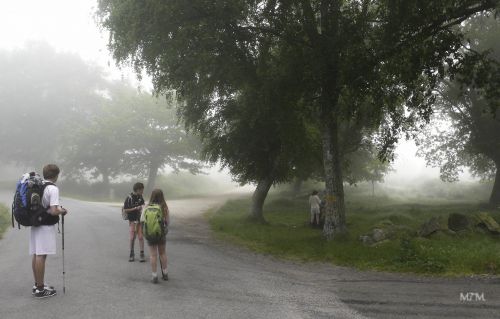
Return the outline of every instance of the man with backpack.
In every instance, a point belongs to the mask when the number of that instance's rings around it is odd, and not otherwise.
[[[43,167],[43,173],[44,183],[43,194],[41,203],[45,214],[39,218],[41,225],[31,227],[29,249],[32,256],[32,268],[35,281],[35,285],[32,290],[32,294],[37,298],[44,298],[56,295],[56,291],[53,287],[46,285],[44,279],[46,259],[47,255],[52,255],[56,254],[56,229],[55,225],[59,220],[59,215],[66,215],[68,211],[60,206],[59,197],[59,190],[55,183],[57,181],[60,171],[58,167],[52,163]]]
[[[140,252],[140,262],[145,262],[144,247],[144,241],[143,237],[142,228],[140,222],[141,213],[145,203],[142,195],[144,190],[144,186],[143,183],[138,182],[133,185],[133,192],[126,198],[124,203],[123,210],[127,215],[127,219],[129,220],[130,240],[130,249],[129,262],[133,262],[135,259],[134,249],[136,234],[139,240]]]

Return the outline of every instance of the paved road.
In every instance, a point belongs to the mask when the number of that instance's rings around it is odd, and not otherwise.
[[[202,212],[223,202],[225,197],[218,198],[169,201],[173,217],[167,245],[170,281],[154,285],[149,282],[149,263],[128,263],[127,235],[127,223],[121,220],[118,208],[103,204],[64,199],[63,204],[71,210],[65,225],[66,294],[62,295],[62,254],[48,258],[47,281],[59,288],[59,295],[45,300],[34,300],[30,292],[32,281],[30,258],[27,254],[29,230],[9,230],[0,242],[0,319],[39,317],[48,318],[500,318],[500,279],[428,279],[405,275],[396,275],[355,271],[351,269],[320,264],[305,264],[279,261],[271,257],[256,254],[211,239],[210,233],[201,216]],[[460,301],[460,292],[480,292],[487,301]],[[0,193],[0,201],[10,201],[10,195]]]

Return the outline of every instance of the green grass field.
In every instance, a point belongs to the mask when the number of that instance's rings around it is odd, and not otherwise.
[[[437,200],[426,204],[395,200],[385,197],[375,197],[352,194],[347,196],[347,221],[349,234],[343,238],[328,242],[322,237],[321,230],[311,228],[308,223],[309,210],[306,196],[293,199],[282,195],[271,195],[265,207],[265,217],[269,224],[255,224],[247,218],[250,199],[230,201],[216,212],[209,214],[209,222],[218,237],[247,247],[255,251],[293,260],[330,262],[338,265],[351,266],[361,269],[370,269],[384,271],[407,272],[453,276],[479,274],[500,274],[500,236],[470,232],[465,234],[447,235],[439,234],[429,239],[419,238],[413,235],[403,235],[375,246],[364,246],[359,239],[360,235],[366,234],[377,224],[389,222],[406,227],[412,233],[416,233],[422,223],[431,217],[438,216],[445,218],[451,213],[469,214],[485,210],[483,206],[475,202]],[[496,220],[500,222],[500,211],[489,211]]]

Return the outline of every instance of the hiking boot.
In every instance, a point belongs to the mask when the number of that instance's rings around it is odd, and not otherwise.
[[[145,258],[144,252],[141,252],[140,255],[140,260],[138,261],[142,262],[145,262],[146,261]]]
[[[168,281],[169,280],[168,273],[164,273],[163,275],[162,273],[162,278],[164,281]]]
[[[152,283],[154,284],[158,284],[159,280],[158,282],[158,277],[157,276],[153,276],[151,280]]]
[[[37,298],[41,299],[44,298],[51,297],[56,295],[56,291],[54,290],[43,289],[43,290],[36,289],[35,292],[34,297]]]
[[[55,292],[55,288],[52,286],[50,286],[46,284],[44,285],[44,289],[49,290],[54,290]],[[37,287],[34,285],[32,288],[32,295],[35,295]]]
[[[134,252],[132,252],[130,253],[129,262],[131,262],[135,261],[135,256]]]

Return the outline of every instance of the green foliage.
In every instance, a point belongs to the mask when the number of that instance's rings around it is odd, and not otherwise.
[[[104,185],[108,185],[111,179],[120,175],[129,174],[148,179],[153,184],[158,170],[168,167],[176,171],[183,169],[195,172],[199,171],[199,139],[187,134],[176,115],[176,110],[173,104],[145,93],[138,92],[127,83],[109,81],[99,68],[72,54],[58,52],[46,44],[32,43],[23,48],[10,51],[0,51],[0,106],[2,113],[0,120],[0,143],[2,150],[0,160],[6,163],[13,162],[37,171],[48,162],[59,163],[64,175],[84,181],[102,180]]]
[[[176,109],[165,100],[156,98],[147,93],[138,92],[124,83],[114,83],[107,92],[107,98],[102,98],[102,108],[90,116],[88,121],[82,121],[74,125],[72,133],[67,138],[63,155],[65,165],[70,168],[73,175],[86,177],[91,171],[94,179],[101,176],[105,185],[109,184],[109,180],[119,175],[131,175],[141,178],[148,177],[147,190],[155,184],[155,179],[159,170],[167,167],[177,171],[184,169],[197,173],[200,167],[198,150],[199,144],[196,138],[187,134],[175,115]]]
[[[188,127],[199,132],[203,140],[205,158],[214,163],[219,162],[228,169],[241,183],[254,182],[268,178],[277,183],[284,181],[321,161],[318,144],[318,133],[301,113],[291,107],[298,99],[301,65],[296,63],[302,53],[284,45],[280,39],[269,35],[259,34],[241,25],[247,18],[258,19],[258,10],[253,4],[240,1],[221,3],[216,1],[208,2],[197,1],[186,3],[171,1],[152,3],[143,7],[138,3],[128,2],[100,1],[100,12],[103,25],[111,30],[112,39],[110,44],[117,59],[122,62],[130,56],[137,68],[145,67],[153,76],[155,87],[158,92],[169,92],[172,88],[177,90],[177,97],[182,101],[180,111]],[[139,24],[124,24],[124,14]],[[142,36],[153,37],[147,44],[141,40]],[[141,33],[145,30],[138,25],[147,26],[148,35]],[[152,16],[159,18],[151,20]]]
[[[442,179],[448,181],[457,181],[459,174],[465,166],[475,175],[484,179],[495,180],[500,163],[500,152],[498,146],[498,137],[500,133],[500,121],[498,116],[500,111],[500,48],[497,40],[500,33],[500,22],[494,18],[486,15],[479,15],[465,24],[464,29],[471,38],[469,48],[469,55],[453,74],[454,78],[445,80],[440,91],[441,95],[437,102],[436,113],[433,118],[432,125],[422,132],[419,141],[419,153],[424,156],[429,165],[440,167]],[[494,206],[500,204],[500,180],[497,185],[493,188],[489,203]]]
[[[206,143],[205,153],[211,161],[221,160],[241,182],[268,180],[279,182],[302,176],[301,169],[314,173],[316,157],[323,160],[324,175],[328,193],[337,196],[336,207],[328,204],[328,215],[337,214],[338,226],[344,227],[343,182],[342,164],[348,151],[341,146],[359,147],[361,137],[375,135],[382,155],[388,158],[400,134],[410,132],[417,122],[428,119],[432,111],[433,92],[445,71],[444,65],[453,65],[461,61],[462,33],[455,26],[477,12],[494,9],[497,1],[420,1],[409,4],[403,1],[242,1],[194,0],[187,2],[173,0],[144,2],[138,1],[100,0],[98,13],[101,25],[110,31],[110,48],[118,62],[130,61],[139,72],[144,69],[152,76],[156,91],[160,93],[175,91],[182,104],[180,111],[188,127],[197,130]],[[321,152],[315,152],[317,144],[321,138]]]

